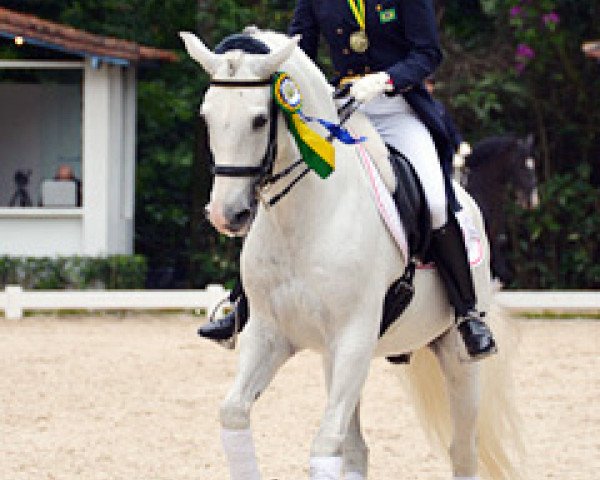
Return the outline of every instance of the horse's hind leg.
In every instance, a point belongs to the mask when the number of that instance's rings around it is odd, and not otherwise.
[[[456,329],[451,329],[431,346],[439,361],[442,371],[445,376],[453,427],[452,438],[449,452],[452,463],[455,479],[474,480],[478,479],[477,421],[480,399],[479,362],[461,362],[457,350],[458,335]]]
[[[252,434],[250,428],[250,410],[253,403],[268,385],[281,365],[292,355],[293,350],[287,340],[273,331],[267,331],[263,326],[260,335],[254,332],[258,329],[256,324],[249,323],[241,346],[238,372],[234,383],[220,408],[220,418],[222,429],[222,442],[229,464],[231,480],[260,480],[260,475],[256,459]]]
[[[362,434],[360,423],[360,401],[356,407],[353,415],[350,421],[343,447],[343,465],[344,475],[343,480],[364,480],[367,478],[368,466],[368,448]]]

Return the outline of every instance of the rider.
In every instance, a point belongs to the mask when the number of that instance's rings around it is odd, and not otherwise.
[[[476,309],[476,297],[462,232],[453,213],[460,209],[447,174],[450,170],[454,150],[439,112],[423,84],[425,78],[431,75],[442,59],[436,28],[433,0],[338,0],[334,2],[321,2],[314,0],[298,0],[289,31],[291,35],[302,34],[300,46],[311,59],[316,59],[320,34],[326,38],[336,72],[335,85],[351,83],[350,94],[364,104],[362,110],[372,122],[384,141],[403,153],[410,161],[421,181],[431,215],[432,233],[430,252],[445,285],[449,299],[455,309],[457,327],[472,359],[479,359],[496,352],[496,346],[491,332]],[[222,340],[234,334],[236,309],[216,322],[208,323],[199,329],[199,335],[215,340]],[[248,314],[245,296],[232,291],[231,300],[239,299],[237,313],[241,328]]]

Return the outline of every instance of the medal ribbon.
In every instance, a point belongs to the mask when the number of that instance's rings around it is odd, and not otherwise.
[[[317,122],[327,129],[332,137],[346,144],[353,144],[361,142],[366,138],[354,138],[343,126],[318,118],[314,118],[304,115],[301,109],[302,105],[301,94],[296,85],[288,74],[281,72],[274,74],[273,85],[273,94],[277,104],[284,114],[288,127],[294,138],[304,162],[322,178],[328,177],[335,168],[335,150],[332,143],[310,128],[309,123]]]
[[[365,0],[347,0],[349,6],[361,30],[364,31],[366,30],[366,23],[365,4]]]

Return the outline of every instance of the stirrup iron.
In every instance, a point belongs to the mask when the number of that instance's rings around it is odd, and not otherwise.
[[[229,339],[223,340],[215,340],[216,343],[229,350],[234,350],[237,344],[237,340],[240,323],[238,305],[240,300],[240,296],[230,305],[234,312],[234,331],[232,335]],[[208,319],[210,324],[216,322],[216,316],[220,311],[225,303],[229,302],[229,298],[227,297],[221,300],[213,309],[209,315]]]

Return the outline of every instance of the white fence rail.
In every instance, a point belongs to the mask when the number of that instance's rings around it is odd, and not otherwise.
[[[543,313],[547,312],[556,313],[570,313],[574,314],[583,313],[600,313],[600,291],[501,291],[496,293],[495,297],[498,303],[510,311],[516,313]]]
[[[0,312],[4,311],[6,319],[21,319],[25,311],[89,310],[182,310],[203,309],[210,311],[229,293],[220,285],[209,285],[205,290],[142,290],[76,291],[22,290],[20,286],[7,286],[4,292],[0,292]]]
[[[0,310],[7,319],[21,319],[26,311],[95,310],[188,310],[203,309],[210,312],[228,293],[221,285],[210,285],[204,290],[154,290],[66,291],[57,291],[23,290],[18,286],[7,286],[4,292],[0,292]],[[498,303],[513,313],[600,313],[600,291],[503,291],[495,293]]]

